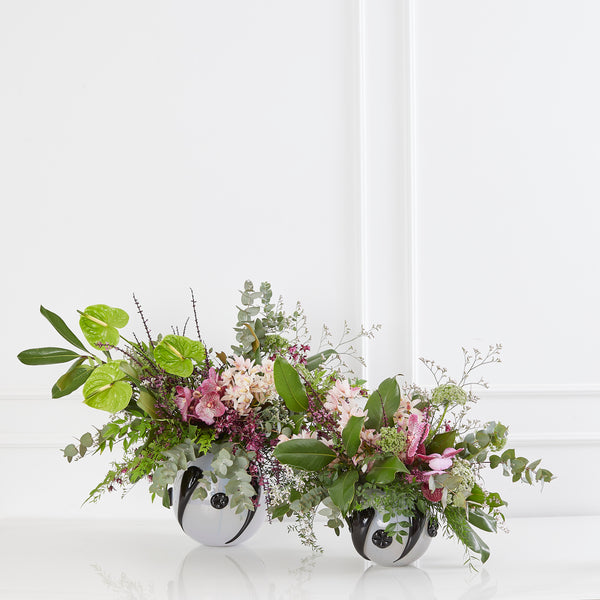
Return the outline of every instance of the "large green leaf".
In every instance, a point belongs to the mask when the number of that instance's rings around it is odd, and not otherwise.
[[[468,514],[468,521],[473,525],[483,530],[491,532],[497,532],[497,522],[488,514],[480,508],[476,507],[470,507]]]
[[[351,459],[356,453],[360,445],[360,435],[365,418],[363,417],[351,416],[347,424],[342,431],[342,439],[346,452]]]
[[[335,349],[328,349],[316,354],[311,356],[306,359],[305,367],[310,371],[311,371],[317,368],[323,363],[331,356],[338,353]]]
[[[279,443],[275,448],[274,452],[275,456],[281,463],[290,465],[308,471],[320,471],[337,457],[334,450],[320,441],[312,439],[296,439]]]
[[[447,432],[441,433],[434,436],[431,440],[426,446],[427,452],[428,454],[437,453],[443,453],[444,450],[448,448],[453,448],[454,446],[456,435],[456,431],[452,430]]]
[[[103,304],[88,306],[81,314],[79,324],[87,340],[93,347],[97,348],[99,344],[107,344],[113,346],[118,345],[120,337],[118,330],[127,325],[129,318],[128,314],[124,310],[108,306]]]
[[[47,309],[40,305],[40,312],[52,325],[59,334],[67,341],[76,347],[86,352],[88,351],[83,344],[65,323],[60,316]]]
[[[480,555],[482,563],[484,563],[489,559],[490,553],[489,548],[485,542],[475,533],[469,525],[465,524],[463,533],[461,531],[461,540],[465,542],[468,547],[476,553]]]
[[[87,365],[82,365],[81,362],[86,359],[83,358],[75,362],[68,371],[57,380],[52,389],[52,398],[59,398],[68,395],[83,385],[87,380],[95,368]]]
[[[153,418],[157,417],[155,406],[156,399],[151,393],[144,389],[140,391],[137,401],[138,406],[144,410],[144,411]]]
[[[127,381],[123,381],[125,374],[120,368],[120,361],[111,361],[111,362],[98,366],[87,380],[83,388],[84,402],[92,407],[114,413],[124,409],[129,403],[132,393],[131,385]]]
[[[405,464],[401,460],[396,457],[389,457],[375,461],[373,466],[366,476],[366,480],[370,483],[379,484],[384,484],[391,483],[394,479],[397,472],[409,473],[409,472]]]
[[[365,425],[367,428],[380,429],[384,421],[384,415],[388,423],[392,423],[392,419],[399,406],[401,397],[399,385],[395,377],[391,377],[384,380],[379,386],[370,396],[364,408],[368,411],[367,419]]]
[[[289,410],[296,412],[305,412],[308,407],[308,398],[304,387],[296,370],[283,358],[279,357],[275,360],[274,367],[274,381],[276,389],[278,393],[284,401]]]
[[[174,335],[167,335],[157,344],[154,350],[154,357],[158,365],[166,371],[171,374],[183,377],[189,377],[193,371],[193,364],[192,360],[199,364],[203,362],[205,358],[205,350],[204,346],[201,342],[192,340],[184,336]]]
[[[359,476],[358,472],[354,470],[343,472],[337,479],[328,489],[331,499],[344,515],[347,513],[351,505],[354,498],[356,486]]]
[[[45,347],[43,348],[38,348],[25,350],[18,354],[17,358],[23,363],[27,365],[41,365],[65,363],[78,358],[79,354],[71,350],[53,347]]]

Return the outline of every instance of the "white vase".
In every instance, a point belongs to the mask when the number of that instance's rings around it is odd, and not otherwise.
[[[437,522],[419,512],[411,516],[400,515],[386,523],[382,518],[382,514],[372,508],[352,513],[348,521],[353,543],[358,553],[365,558],[377,564],[384,566],[405,566],[420,558],[428,548],[432,538],[437,534]],[[390,523],[408,521],[410,526],[401,543],[394,538],[386,534],[385,529]]]
[[[231,508],[225,488],[229,480],[219,478],[216,484],[212,483],[208,495],[204,500],[191,498],[199,480],[212,470],[211,466],[213,455],[209,453],[188,464],[188,468],[178,473],[171,492],[171,507],[184,532],[193,539],[206,546],[234,546],[248,539],[258,531],[266,516],[266,508],[262,487],[255,483],[257,494],[257,505],[254,511],[245,510],[237,515]]]

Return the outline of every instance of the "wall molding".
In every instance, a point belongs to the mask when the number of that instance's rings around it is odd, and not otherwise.
[[[358,185],[359,203],[361,319],[366,327],[379,322],[384,326],[373,342],[365,340],[363,354],[367,360],[365,378],[369,381],[378,381],[395,371],[412,378],[415,372],[415,337],[414,205],[413,201],[414,171],[412,148],[414,144],[413,81],[411,1],[383,0],[376,2],[356,1],[357,73],[357,157],[359,177]]]
[[[574,397],[581,398],[600,397],[600,384],[531,384],[526,385],[499,385],[486,389],[481,388],[476,392],[481,398],[499,398],[516,399],[526,397],[547,397],[550,399],[562,398],[561,399]]]

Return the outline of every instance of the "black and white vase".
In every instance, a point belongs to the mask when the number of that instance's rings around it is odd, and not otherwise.
[[[349,527],[355,549],[364,558],[382,566],[405,566],[419,559],[426,551],[433,537],[437,535],[438,524],[435,520],[419,512],[411,516],[400,515],[385,524],[381,514],[373,508],[368,508],[361,511],[353,512],[348,520]],[[385,532],[386,526],[394,522],[401,522],[407,520],[410,524],[407,535],[403,536],[402,544]]]
[[[229,480],[219,478],[217,483],[212,485],[207,497],[203,500],[198,498],[192,499],[193,493],[204,474],[210,472],[213,455],[209,453],[188,464],[188,469],[179,472],[170,491],[171,507],[183,531],[194,540],[206,546],[233,546],[245,541],[256,533],[264,521],[266,514],[266,508],[261,487],[255,482],[257,506],[253,511],[246,510],[237,515],[229,505],[229,499],[224,490]]]

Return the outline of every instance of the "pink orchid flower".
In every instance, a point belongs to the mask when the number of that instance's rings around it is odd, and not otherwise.
[[[215,369],[211,367],[209,370],[209,374],[207,378],[201,383],[198,389],[203,396],[216,395],[220,395],[221,390],[222,388],[221,383]]]
[[[188,410],[192,401],[192,392],[188,387],[177,386],[176,389],[177,394],[174,400],[180,411],[184,422],[188,422]]]
[[[444,472],[453,465],[453,458],[464,449],[446,448],[442,454],[434,453],[429,455],[417,454],[416,457],[428,463],[429,466],[432,470],[423,474],[427,475],[440,474]]]
[[[197,417],[208,425],[212,425],[214,422],[216,417],[222,416],[226,410],[226,406],[222,403],[218,394],[210,394],[201,397],[195,408],[195,413]]]

